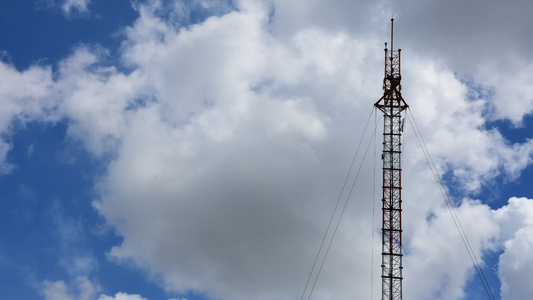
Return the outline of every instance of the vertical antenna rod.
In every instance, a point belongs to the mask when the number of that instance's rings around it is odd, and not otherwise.
[[[395,19],[391,18],[391,51],[393,51],[394,50],[393,45],[393,36],[394,24],[394,20]]]
[[[400,50],[395,51],[393,47],[393,39],[394,19],[391,19],[391,50],[387,50],[387,43],[385,43],[385,75],[383,83],[383,96],[373,105],[384,113],[383,147],[382,158],[383,162],[382,209],[382,300],[402,300],[402,256],[402,224],[401,215],[402,209],[401,188],[401,135],[403,131],[403,123],[400,115],[408,106],[401,95]]]

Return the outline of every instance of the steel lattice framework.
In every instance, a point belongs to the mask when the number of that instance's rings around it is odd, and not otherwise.
[[[387,43],[385,43],[385,76],[383,86],[384,94],[375,104],[376,108],[383,112],[384,119],[383,146],[382,161],[383,159],[382,228],[382,300],[402,300],[402,295],[402,221],[401,214],[402,210],[401,183],[401,152],[402,148],[401,137],[403,126],[401,114],[408,107],[401,94],[401,77],[400,58],[401,50],[394,51],[393,42],[394,19],[391,19],[391,49],[387,50]]]

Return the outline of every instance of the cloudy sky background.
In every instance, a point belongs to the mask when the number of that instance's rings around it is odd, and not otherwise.
[[[238,300],[299,299],[373,105],[382,95],[383,43],[389,40],[391,14],[395,19],[395,47],[402,48],[403,94],[456,206],[459,217],[497,300],[529,299],[533,291],[529,276],[533,270],[533,138],[533,89],[529,78],[533,71],[530,50],[533,46],[531,1],[353,1],[199,0],[181,1],[25,0],[0,3],[0,134],[0,196],[0,299],[88,300],[225,299]],[[404,145],[404,295],[406,299],[487,299],[415,136],[412,124],[407,120]],[[361,299],[380,298],[379,202],[373,189],[375,169],[380,169],[380,124],[377,128],[377,142],[371,140],[375,119],[373,114],[355,166],[363,166],[311,299]],[[367,144],[371,150],[362,163]]]

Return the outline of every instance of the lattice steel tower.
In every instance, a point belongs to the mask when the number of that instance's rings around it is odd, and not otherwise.
[[[391,19],[391,49],[387,50],[387,43],[385,43],[385,76],[383,84],[384,95],[373,105],[383,112],[384,121],[382,161],[383,159],[382,213],[382,300],[402,300],[402,294],[402,223],[401,214],[402,210],[401,183],[401,156],[402,144],[401,135],[403,131],[403,124],[401,114],[408,107],[401,94],[401,77],[400,58],[401,50],[394,51],[393,42],[394,19]]]

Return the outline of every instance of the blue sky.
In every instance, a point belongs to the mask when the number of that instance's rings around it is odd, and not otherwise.
[[[167,0],[22,0],[0,2],[0,274],[0,299],[109,300],[299,299],[351,159],[373,104],[382,95],[383,42],[388,40],[391,13],[396,17],[395,45],[402,47],[403,92],[454,201],[476,255],[483,259],[483,269],[498,300],[527,299],[533,290],[527,279],[533,265],[533,139],[533,100],[528,77],[533,67],[528,51],[533,42],[528,30],[533,24],[527,14],[533,7],[528,1],[481,5],[459,1],[393,4],[388,1],[355,1]],[[487,299],[411,129],[406,128],[404,158],[404,232],[406,243],[404,295],[412,299]],[[379,241],[370,239],[372,230],[379,233],[379,222],[372,218],[372,175],[359,178],[312,299],[379,298]],[[374,174],[368,158],[362,165],[363,174]],[[376,245],[373,279],[370,266],[372,244]]]

